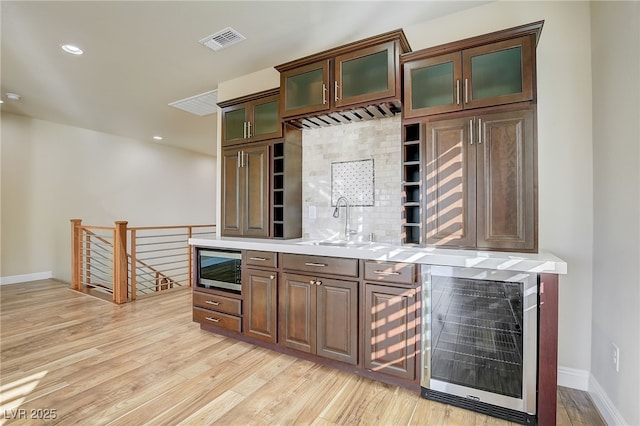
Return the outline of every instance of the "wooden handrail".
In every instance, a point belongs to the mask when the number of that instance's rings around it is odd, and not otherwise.
[[[137,258],[136,247],[137,231],[177,229],[185,229],[187,239],[192,237],[194,228],[215,228],[215,225],[195,225],[134,227],[128,228],[126,220],[115,222],[115,227],[95,226],[82,225],[81,219],[72,219],[72,289],[82,290],[83,284],[87,284],[82,280],[83,251],[85,259],[91,255],[91,243],[92,238],[112,248],[113,252],[113,301],[118,304],[136,300],[137,292],[136,285],[137,267],[146,268],[150,273],[155,275],[155,284],[156,292],[160,289],[173,288],[173,284],[179,284],[179,282],[153,266]],[[191,286],[190,279],[193,269],[190,247],[187,247],[187,265],[188,285]],[[113,232],[113,242],[97,234],[92,230],[104,230]],[[131,253],[127,252],[127,231],[131,231]],[[129,295],[129,259],[132,265],[131,278],[131,291]],[[86,232],[87,238],[82,240],[82,231]],[[84,272],[90,271],[90,265],[86,265]],[[90,280],[90,272],[85,278]],[[84,240],[85,247],[81,247]]]

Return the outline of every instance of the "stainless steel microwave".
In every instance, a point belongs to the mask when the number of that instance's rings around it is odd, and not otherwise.
[[[196,287],[199,288],[241,294],[241,251],[222,249],[197,249],[197,266]]]

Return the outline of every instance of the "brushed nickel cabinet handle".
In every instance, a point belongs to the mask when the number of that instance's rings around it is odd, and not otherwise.
[[[309,283],[311,285],[315,285],[316,284],[315,280],[310,280]]]
[[[210,305],[219,306],[220,304],[220,302],[213,301],[209,300],[208,300],[206,301],[205,302],[205,303]]]
[[[469,122],[469,135],[470,145],[473,145],[473,119],[470,119]]]
[[[247,138],[251,139],[250,138],[252,137],[251,130],[251,122],[247,122]]]
[[[338,93],[339,87],[337,80],[335,81],[334,82],[334,98],[337,103],[339,101],[339,97]]]
[[[275,279],[275,275],[270,275],[270,279]]]
[[[318,286],[319,286],[323,283],[321,281],[317,281],[314,283]]]
[[[305,264],[306,266],[321,267],[325,267],[328,265],[324,263],[322,263],[306,262]]]
[[[248,259],[256,261],[266,261],[267,259],[268,258],[260,257],[251,257]]]
[[[482,120],[480,119],[478,119],[478,144],[481,144],[482,142]]]
[[[456,81],[456,104],[459,105],[460,105],[460,81],[458,78]]]
[[[322,96],[322,102],[323,104],[327,104],[327,98],[326,93],[327,95],[327,89],[325,84],[323,82],[322,91],[323,89]]]
[[[243,122],[243,138],[246,139],[247,137],[247,122]]]
[[[465,82],[464,87],[465,93],[464,100],[465,104],[468,103],[468,79],[465,79]]]
[[[205,317],[205,319],[210,321],[213,322],[217,323],[221,321],[220,320],[216,318],[209,317]]]
[[[393,271],[391,272],[380,270],[375,270],[373,271],[375,274],[388,276],[389,275],[395,275],[393,276],[401,275],[401,273]]]

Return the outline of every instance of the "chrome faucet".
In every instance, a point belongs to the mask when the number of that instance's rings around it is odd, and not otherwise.
[[[353,235],[358,232],[350,229],[350,206],[349,202],[347,198],[341,195],[336,202],[336,206],[333,215],[334,219],[339,217],[339,208],[341,203],[343,203],[346,209],[345,218],[344,237],[345,241],[349,239],[349,235]]]

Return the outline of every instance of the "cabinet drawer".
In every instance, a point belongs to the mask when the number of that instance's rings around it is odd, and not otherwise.
[[[242,301],[238,299],[229,298],[222,296],[197,292],[193,292],[193,306],[217,311],[235,315],[241,315],[241,305]]]
[[[358,277],[358,261],[355,259],[350,259],[309,255],[289,254],[283,254],[282,260],[283,268],[286,269],[308,272],[314,274],[332,274],[336,275]]]
[[[215,326],[240,333],[241,331],[241,319],[242,318],[214,311],[213,311],[196,307],[193,308],[193,318],[194,322]]]
[[[244,261],[245,265],[252,266],[273,268],[277,268],[277,253],[271,252],[262,251],[247,250],[245,253],[245,257]]]
[[[416,265],[414,264],[391,262],[365,261],[364,272],[365,280],[377,282],[387,282],[411,285],[415,283],[415,271]]]

